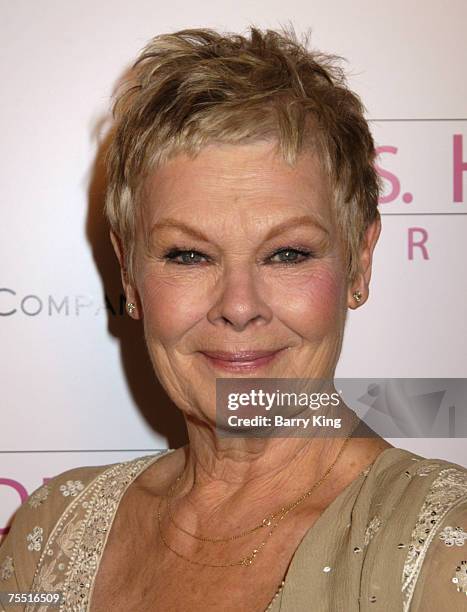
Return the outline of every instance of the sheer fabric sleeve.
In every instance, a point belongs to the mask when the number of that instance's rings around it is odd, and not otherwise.
[[[40,554],[44,535],[48,527],[47,517],[40,508],[50,494],[50,486],[43,485],[38,488],[24,501],[15,514],[8,533],[3,539],[0,548],[0,591],[2,595],[0,599],[0,611],[10,612],[24,610],[25,604],[11,605],[5,601],[9,593],[17,593],[29,591]]]
[[[444,611],[455,612],[467,612],[467,496],[463,496],[446,515],[437,529],[425,555],[409,612],[440,612]]]
[[[15,566],[15,559],[13,542],[16,538],[16,534],[18,523],[16,517],[8,534],[3,540],[0,546],[0,591],[2,594],[0,600],[0,610],[3,612],[11,612],[24,609],[20,606],[11,606],[5,607],[4,597],[7,597],[6,593],[13,592],[20,592],[21,588]]]
[[[11,523],[9,532],[3,539],[0,545],[0,591],[2,595],[0,599],[0,611],[5,612],[15,612],[26,609],[26,604],[13,605],[2,603],[2,599],[6,597],[5,592],[23,593],[30,592],[47,540],[56,523],[71,501],[84,489],[93,475],[96,468],[80,467],[63,472],[54,477],[31,493],[17,510]],[[53,585],[55,576],[49,575],[44,577],[44,583],[50,586],[50,591],[60,591]]]

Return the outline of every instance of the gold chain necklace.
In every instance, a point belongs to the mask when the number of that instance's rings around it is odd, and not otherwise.
[[[268,533],[261,543],[248,555],[237,561],[224,564],[213,564],[197,561],[188,557],[171,547],[162,533],[161,518],[161,507],[163,499],[166,499],[169,508],[169,496],[161,497],[158,507],[157,517],[158,521],[159,534],[164,545],[180,558],[194,564],[209,567],[251,566],[257,555],[262,550],[277,527],[290,511],[294,509],[314,492],[324,481],[331,472],[337,463],[352,435],[360,422],[357,418],[357,423],[346,438],[339,451],[335,459],[327,469],[320,479],[313,484],[313,486],[292,503],[281,508],[281,510],[267,517],[258,525],[250,530],[229,538],[223,539],[211,539],[193,534],[176,525],[180,529],[187,534],[203,541],[216,542],[233,540],[244,536],[263,527],[270,527]],[[180,478],[180,475],[168,491],[170,492]],[[278,516],[278,520],[274,522],[270,519],[277,518]]]
[[[263,519],[261,523],[250,529],[226,538],[210,538],[206,536],[201,536],[188,531],[177,523],[173,515],[170,503],[170,498],[174,496],[172,492],[181,478],[180,474],[171,486],[166,497],[167,511],[170,520],[178,530],[200,541],[207,542],[218,543],[232,541],[243,537],[263,528],[271,526],[274,520],[282,514],[287,509],[287,505],[274,513],[269,515]],[[357,428],[355,426],[347,436],[334,462],[329,468],[329,472],[332,470],[340,455],[343,451],[349,439]],[[305,498],[310,495],[314,488],[302,495],[301,497]],[[353,414],[353,420],[358,426],[359,420]],[[328,475],[325,472],[323,479]],[[299,498],[298,503],[303,500]],[[297,502],[292,502],[291,506]],[[317,485],[322,484],[318,481]]]
[[[206,536],[200,536],[185,529],[176,522],[173,515],[170,503],[170,498],[174,496],[171,494],[173,489],[181,478],[179,475],[176,480],[169,490],[169,493],[166,498],[167,513],[171,522],[177,529],[190,536],[200,541],[207,542],[216,543],[232,541],[241,538],[267,526],[271,526],[274,519],[280,515],[280,511],[270,515],[271,516],[265,518],[261,523],[250,529],[226,538],[209,538]]]

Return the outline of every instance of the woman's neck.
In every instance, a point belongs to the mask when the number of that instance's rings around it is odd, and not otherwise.
[[[292,502],[315,484],[331,466],[355,425],[350,410],[339,435],[331,437],[247,438],[220,438],[212,428],[187,421],[190,443],[185,449],[186,462],[172,493],[179,499],[177,505],[180,511],[202,517],[202,524],[223,522],[234,529],[240,519],[245,519],[245,510],[249,511],[252,522],[259,521],[282,506]],[[363,452],[361,441],[349,440],[346,448],[324,482],[313,494],[314,503],[321,506],[329,496],[334,497],[335,492],[347,485],[361,470],[363,461],[371,462],[371,451]]]

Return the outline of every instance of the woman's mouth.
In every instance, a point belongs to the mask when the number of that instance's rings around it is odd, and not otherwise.
[[[283,348],[271,351],[244,351],[240,352],[206,351],[201,351],[201,353],[212,366],[225,371],[238,372],[252,371],[268,365],[286,350]]]

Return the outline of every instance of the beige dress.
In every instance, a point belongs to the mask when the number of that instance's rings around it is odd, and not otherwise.
[[[339,494],[304,536],[294,555],[284,578],[284,585],[269,607],[274,612],[418,612],[467,611],[467,469],[443,460],[426,459],[402,449],[388,448],[377,457],[376,461]],[[0,548],[0,591],[59,591],[64,593],[64,603],[57,608],[38,603],[4,607],[5,611],[42,612],[56,610],[84,612],[90,609],[94,582],[106,542],[121,499],[132,482],[162,454],[158,453],[110,465],[77,468],[61,473],[33,492],[18,510],[9,532]]]

